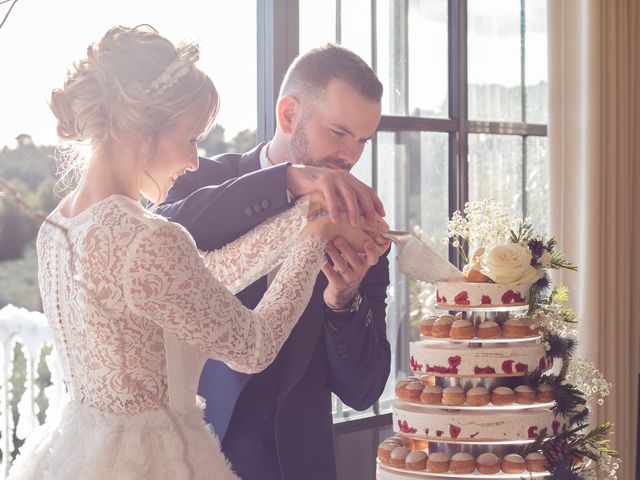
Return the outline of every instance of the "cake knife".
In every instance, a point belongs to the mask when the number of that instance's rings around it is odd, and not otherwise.
[[[431,283],[435,283],[440,280],[459,279],[464,279],[462,272],[454,265],[442,257],[428,245],[410,232],[389,230],[382,235],[392,241],[396,246],[398,252],[396,257],[400,272],[412,278]]]

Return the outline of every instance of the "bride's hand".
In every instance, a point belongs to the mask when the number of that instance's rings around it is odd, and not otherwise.
[[[310,195],[309,202],[308,224],[302,229],[302,237],[314,234],[321,234],[326,240],[331,240],[338,236],[345,239],[353,249],[360,253],[365,253],[364,243],[368,240],[372,241],[374,250],[378,256],[382,255],[389,246],[389,242],[381,235],[390,228],[381,217],[376,225],[368,225],[365,229],[351,227],[346,212],[340,212],[340,223],[332,223],[324,208],[324,198],[321,194],[316,192]]]

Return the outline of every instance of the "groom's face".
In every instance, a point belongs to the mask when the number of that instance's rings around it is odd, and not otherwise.
[[[381,103],[368,98],[342,80],[333,79],[319,98],[307,100],[301,104],[301,114],[292,134],[290,148],[294,163],[340,169],[350,170],[360,158],[365,145],[373,136],[380,120],[381,110]]]

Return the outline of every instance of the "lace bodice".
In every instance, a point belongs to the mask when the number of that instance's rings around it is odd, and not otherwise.
[[[221,250],[205,253],[197,251],[194,241],[184,228],[145,211],[138,203],[127,197],[115,195],[95,204],[74,218],[63,217],[56,208],[49,219],[66,228],[66,233],[45,221],[38,237],[39,279],[45,313],[54,331],[56,347],[61,355],[72,398],[107,411],[130,414],[167,405],[169,401],[166,356],[169,351],[219,359],[235,369],[246,372],[256,372],[270,365],[308,302],[317,274],[324,260],[324,240],[319,236],[296,240],[306,220],[307,201],[300,201],[292,208],[266,222]],[[263,299],[253,312],[247,309],[231,294],[249,285],[283,260],[282,267]],[[198,372],[188,372],[195,381],[190,381],[187,395],[194,399]]]

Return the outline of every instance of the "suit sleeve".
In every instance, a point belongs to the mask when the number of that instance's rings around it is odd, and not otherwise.
[[[327,356],[329,363],[329,373],[332,390],[347,405],[357,410],[364,410],[376,402],[384,390],[390,371],[391,356],[389,343],[386,336],[386,293],[389,282],[388,251],[367,273],[360,287],[362,301],[358,310],[347,324],[335,331],[325,326]]]
[[[289,207],[286,188],[286,175],[288,164],[283,164],[239,176],[230,163],[239,161],[239,154],[226,162],[202,158],[198,171],[186,173],[176,183],[163,203],[158,207],[157,212],[169,219],[184,226],[191,234],[200,250],[213,250],[218,249],[242,235],[267,219]]]

